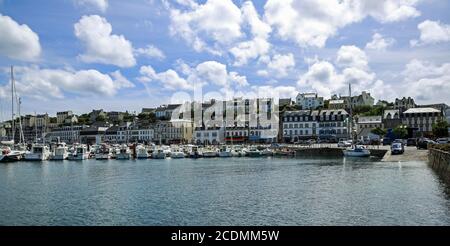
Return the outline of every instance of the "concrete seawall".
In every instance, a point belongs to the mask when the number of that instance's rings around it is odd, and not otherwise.
[[[441,150],[434,149],[430,149],[429,151],[428,158],[428,164],[442,177],[448,182],[450,182],[450,154],[449,152],[445,152]]]
[[[323,147],[319,148],[299,148],[295,149],[296,152],[295,156],[298,157],[343,157],[343,149],[341,148],[326,147]],[[381,158],[386,154],[387,150],[385,149],[370,149],[371,155],[376,157]]]

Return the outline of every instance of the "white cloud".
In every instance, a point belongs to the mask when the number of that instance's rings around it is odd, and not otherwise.
[[[99,63],[115,65],[121,67],[131,67],[135,65],[136,61],[133,54],[133,48],[131,42],[125,39],[125,37],[121,35],[112,35],[112,26],[106,19],[96,15],[92,15],[90,16],[83,16],[74,26],[76,36],[84,45],[86,49],[84,54],[80,55],[81,60],[88,63]]]
[[[417,25],[420,32],[420,36],[419,40],[411,40],[410,42],[411,46],[415,46],[429,44],[434,44],[442,42],[446,42],[450,41],[450,25],[440,23],[439,21],[435,21],[425,20],[425,21]]]
[[[1,32],[0,45],[0,54],[8,57],[14,59],[25,61],[35,61],[39,57],[41,52],[41,48],[38,35],[34,32],[25,24],[20,25],[8,16],[4,16],[0,14],[0,28]]]
[[[399,90],[405,95],[412,96],[420,103],[450,103],[450,99],[449,95],[450,89],[450,63],[445,63],[438,65],[425,61],[414,59],[407,64],[402,74],[405,78]]]
[[[339,29],[353,23],[358,22],[369,16],[382,23],[398,21],[413,17],[417,17],[421,14],[415,7],[417,0],[391,0],[369,1],[347,0],[290,0],[284,1],[272,0],[268,0],[265,5],[265,19],[271,26],[276,28],[278,36],[284,40],[290,40],[295,42],[302,47],[313,46],[320,47],[324,47],[327,39],[335,35]]]
[[[242,76],[235,72],[228,72],[226,65],[220,63],[215,61],[206,61],[194,67],[191,67],[181,61],[179,61],[177,66],[184,76],[184,78],[177,73],[177,71],[170,69],[164,72],[157,73],[152,66],[143,66],[139,69],[142,76],[138,78],[139,81],[144,82],[159,81],[166,89],[175,90],[179,89],[184,90],[193,90],[194,86],[215,85],[224,88],[229,88],[232,86],[242,87],[248,85],[246,77]]]
[[[242,36],[241,29],[241,13],[238,7],[230,0],[208,0],[205,4],[192,6],[192,9],[184,12],[178,9],[171,9],[170,14],[171,20],[170,31],[172,35],[178,35],[190,44],[197,51],[202,51],[207,50],[218,54],[218,51],[214,51],[210,48],[207,47],[207,43],[203,40],[212,40],[220,44],[229,44]]]
[[[240,9],[230,0],[209,0],[202,4],[194,4],[190,2],[181,1],[182,6],[189,6],[188,10],[184,11],[173,8],[170,9],[171,22],[170,29],[171,34],[178,36],[185,40],[195,51],[200,52],[205,51],[215,55],[223,55],[226,51],[232,54],[235,60],[233,66],[241,66],[247,64],[249,60],[254,59],[267,53],[270,49],[271,45],[268,41],[269,35],[271,31],[271,27],[261,19],[251,1],[245,1]],[[244,32],[248,29],[248,33]]]
[[[108,0],[75,0],[75,2],[77,5],[84,6],[90,8],[94,8],[100,10],[101,12],[105,12],[107,10],[108,6]]]
[[[368,67],[368,59],[366,54],[364,51],[357,47],[352,45],[353,46],[343,46],[339,49],[337,53],[336,64],[340,67],[356,67],[362,69],[367,69]]]
[[[288,75],[289,71],[295,67],[295,61],[293,53],[289,53],[284,55],[280,54],[275,54],[272,58],[268,57],[262,57],[260,61],[267,64],[267,70],[260,70],[256,73],[261,76],[268,76],[270,75],[274,77],[279,78],[285,77]]]
[[[367,57],[364,51],[354,46],[342,46],[338,51],[335,65],[327,61],[316,61],[309,67],[308,71],[299,78],[297,85],[301,91],[308,91],[312,90],[324,96],[330,96],[333,94],[337,94],[348,95],[348,84],[352,83],[352,89],[355,94],[363,91],[367,91],[377,98],[381,98],[392,97],[391,93],[392,89],[381,80],[377,79],[376,73],[371,72],[369,67]]]
[[[262,55],[265,55],[270,49],[271,45],[268,41],[269,35],[271,31],[271,27],[266,23],[261,20],[252,2],[248,1],[241,7],[243,22],[249,24],[253,39],[246,41],[240,42],[230,49],[230,53],[236,58],[234,65],[237,66],[241,66],[247,64],[249,59],[254,59]]]
[[[372,38],[372,41],[366,44],[366,49],[371,50],[381,51],[385,51],[388,47],[390,47],[395,43],[395,39],[391,38],[386,38],[381,35],[382,34],[376,33],[375,33]]]
[[[134,85],[129,81],[118,71],[111,74],[113,78],[96,70],[86,70],[74,71],[66,69],[41,69],[38,67],[16,67],[16,87],[19,94],[25,96],[42,99],[55,98],[65,98],[64,92],[65,92],[88,96],[114,96],[119,89],[134,87]],[[9,89],[2,86],[2,90]]]
[[[140,48],[135,50],[135,53],[138,55],[142,55],[146,56],[160,59],[164,59],[165,58],[165,54],[161,50],[156,47],[152,45],[149,45],[145,48]]]

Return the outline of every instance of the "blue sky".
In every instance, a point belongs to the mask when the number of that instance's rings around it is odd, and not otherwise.
[[[79,113],[96,109],[138,111],[142,108],[189,99],[194,86],[202,85],[204,97],[260,96],[293,97],[299,92],[317,92],[326,98],[334,94],[345,94],[349,82],[357,93],[366,89],[378,99],[392,100],[397,97],[412,96],[420,103],[450,103],[450,2],[445,0],[318,1],[302,0],[281,1],[181,0],[135,0],[129,1],[107,0],[52,0],[42,1],[20,0],[1,0],[0,5],[0,97],[1,119],[9,116],[9,65],[16,66],[17,90],[22,99],[23,113],[46,112],[53,114],[58,111],[69,109]]]

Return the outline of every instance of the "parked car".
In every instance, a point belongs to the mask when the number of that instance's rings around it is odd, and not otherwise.
[[[391,148],[391,152],[393,155],[398,154],[403,154],[404,152],[404,145],[402,143],[398,142],[394,142],[393,144],[392,142]]]
[[[447,138],[439,138],[435,141],[439,144],[445,144],[449,143],[449,139]]]
[[[413,138],[409,138],[408,140],[407,138],[407,144],[405,145],[410,146],[416,146],[417,144],[417,139]]]
[[[407,144],[407,140],[405,139],[396,139],[391,143],[403,143],[401,144],[406,145]]]
[[[424,139],[419,139],[417,143],[417,149],[426,149],[428,148],[428,144],[436,144],[436,142],[432,141],[433,140],[422,138]]]
[[[351,140],[342,140],[338,142],[337,146],[340,147],[351,147],[352,143]]]

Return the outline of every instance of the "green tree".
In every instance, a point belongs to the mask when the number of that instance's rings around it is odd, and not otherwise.
[[[95,120],[97,121],[95,122],[106,122],[106,117],[103,115],[101,114],[97,116]]]
[[[433,124],[432,129],[433,133],[435,137],[448,137],[449,135],[448,129],[450,126],[446,121],[440,120]]]
[[[404,125],[401,125],[397,126],[397,127],[393,129],[393,134],[394,132],[395,136],[402,139],[407,137],[408,136],[408,132],[406,128],[408,128]]]

